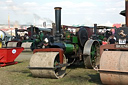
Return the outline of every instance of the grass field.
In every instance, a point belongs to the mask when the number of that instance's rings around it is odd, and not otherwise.
[[[21,53],[16,60],[16,61],[20,62],[18,64],[9,66],[3,67],[0,68],[0,85],[97,85],[102,84],[100,80],[99,73],[96,71],[92,69],[85,69],[84,66],[81,65],[73,66],[68,67],[66,71],[66,76],[65,74],[64,78],[60,79],[54,79],[38,78],[32,77],[32,76],[28,68],[26,67],[29,65],[29,61],[30,57],[32,54],[33,53]]]

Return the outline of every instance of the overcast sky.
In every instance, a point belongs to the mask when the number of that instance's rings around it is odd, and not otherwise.
[[[62,24],[69,25],[78,24],[82,25],[83,24],[88,25],[92,25],[95,23],[105,25],[110,25],[114,23],[125,23],[125,19],[123,16],[119,15],[120,11],[124,10],[125,8],[125,0],[0,0],[0,24],[7,24],[8,22],[8,13],[10,17],[10,21],[12,24],[17,21],[20,24],[34,24],[34,22],[37,23],[41,20],[46,20],[50,22],[54,22],[55,21],[54,7],[62,7],[62,13],[61,11],[62,17]]]

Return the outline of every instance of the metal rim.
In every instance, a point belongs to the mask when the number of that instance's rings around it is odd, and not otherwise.
[[[64,67],[54,69],[55,74],[57,78],[62,78],[65,74],[64,70],[65,72],[66,70],[66,66]],[[55,59],[54,62],[54,67],[59,66],[60,63],[59,54],[58,54]],[[64,58],[64,63],[67,63],[65,62],[66,60],[65,55],[63,58]]]
[[[99,51],[100,43],[99,45],[98,41],[91,40],[87,41],[87,42],[84,47],[84,53],[83,51],[84,57],[83,56],[85,67],[90,69],[94,68],[94,67],[99,65],[100,57],[100,49]]]

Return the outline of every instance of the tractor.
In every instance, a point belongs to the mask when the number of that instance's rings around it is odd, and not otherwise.
[[[122,85],[127,85],[128,83],[127,78],[128,80],[128,74],[127,76],[128,72],[128,0],[126,0],[125,3],[125,13],[120,12],[122,13],[121,14],[125,16],[126,21],[126,25],[123,26],[119,28],[115,29],[115,33],[114,35],[116,38],[116,43],[114,44],[110,44],[104,45],[100,47],[100,54],[101,56],[99,69],[97,69],[100,73],[100,77],[103,84]]]
[[[100,55],[99,50],[100,45],[98,41],[97,40],[97,36],[96,29],[97,25],[95,23],[94,26],[94,33],[92,28],[84,26],[76,27],[69,26],[61,27],[61,7],[55,7],[55,25],[52,31],[53,32],[52,35],[45,37],[44,42],[45,40],[44,46],[46,47],[39,49],[34,49],[33,53],[34,53],[31,58],[30,61],[28,68],[29,68],[33,76],[37,77],[52,78],[61,78],[65,75],[66,67],[69,66],[75,62],[78,62],[83,61],[86,67],[88,68],[92,68],[99,64]]]
[[[12,40],[13,41],[9,41],[6,46],[8,47],[6,48],[17,47],[24,47],[25,48],[24,51],[31,51],[35,49],[36,48],[42,48],[42,45],[44,45],[40,43],[43,43],[43,39],[46,33],[50,35],[52,29],[50,28],[39,28],[32,25],[26,29],[21,29],[15,28],[15,35]]]

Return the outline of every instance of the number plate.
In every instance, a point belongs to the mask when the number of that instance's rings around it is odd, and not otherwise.
[[[128,44],[122,45],[118,45],[120,44],[116,45],[116,48],[128,48]]]
[[[126,44],[126,39],[119,39],[119,44]]]

